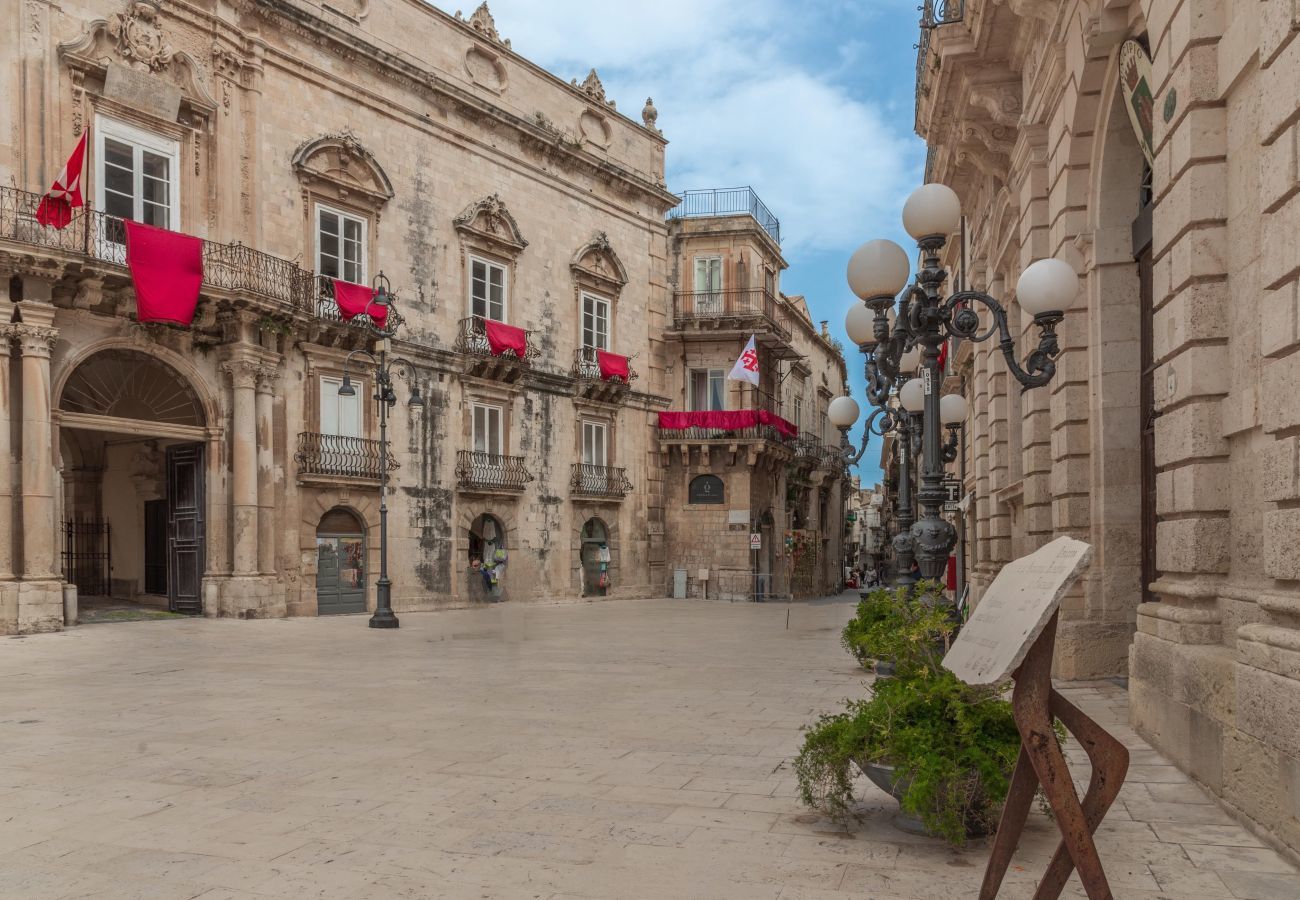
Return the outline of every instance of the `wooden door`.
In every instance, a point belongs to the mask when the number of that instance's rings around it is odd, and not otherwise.
[[[170,446],[166,450],[168,535],[167,576],[169,607],[174,612],[197,614],[202,612],[202,580],[205,568],[204,527],[204,448],[201,443]]]

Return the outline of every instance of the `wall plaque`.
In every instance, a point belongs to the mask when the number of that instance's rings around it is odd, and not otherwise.
[[[1135,133],[1148,164],[1154,166],[1153,127],[1155,103],[1152,88],[1152,69],[1150,57],[1138,41],[1130,39],[1123,44],[1120,51],[1120,79],[1128,114]]]
[[[725,500],[725,491],[722,479],[713,475],[699,475],[689,483],[688,500],[689,504],[723,504]]]
[[[156,75],[128,68],[115,63],[108,63],[104,96],[121,104],[173,122],[177,120],[181,98],[181,90]]]

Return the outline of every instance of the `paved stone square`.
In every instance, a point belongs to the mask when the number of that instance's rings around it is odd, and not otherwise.
[[[0,896],[7,898],[122,898],[230,900],[269,897],[370,898],[741,898],[745,900],[955,900],[975,897],[987,852],[984,841],[958,853],[893,828],[888,798],[869,792],[862,821],[850,826],[829,822],[801,807],[789,766],[804,723],[862,691],[864,675],[838,647],[838,629],[852,613],[852,596],[791,607],[782,605],[657,601],[494,608],[403,616],[400,632],[370,631],[363,617],[251,621],[191,620],[92,625],[54,634],[0,640]],[[1239,826],[1127,728],[1124,691],[1102,682],[1068,689],[1073,700],[1103,721],[1135,751],[1129,781],[1098,836],[1114,892],[1120,898],[1273,900],[1300,897],[1300,874]],[[1051,824],[1036,813],[1003,897],[1028,898],[1054,844]]]

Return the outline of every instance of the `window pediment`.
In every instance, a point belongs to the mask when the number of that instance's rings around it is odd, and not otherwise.
[[[571,260],[571,270],[575,278],[580,284],[616,298],[628,279],[627,270],[613,249],[605,233],[600,231],[589,241],[577,250]]]
[[[304,187],[310,187],[339,201],[352,203],[377,211],[395,194],[390,180],[371,152],[350,131],[318,137],[301,145],[291,161],[295,172]]]
[[[527,247],[528,241],[524,238],[514,217],[497,194],[492,194],[472,203],[453,220],[453,224],[462,237],[471,239],[473,245],[511,260]]]

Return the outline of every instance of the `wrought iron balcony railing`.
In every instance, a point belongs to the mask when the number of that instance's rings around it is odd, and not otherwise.
[[[381,476],[381,457],[379,441],[349,436],[304,432],[299,434],[299,441],[295,459],[300,475],[316,475],[373,480],[378,481]],[[388,455],[388,471],[392,472],[400,466],[390,451]]]
[[[681,193],[681,202],[666,214],[668,219],[750,215],[779,244],[781,240],[780,223],[750,186],[741,188],[690,190]]]
[[[35,219],[42,195],[9,187],[0,187],[0,245],[10,242],[88,257],[105,266],[125,269],[126,257],[124,220],[86,206],[74,211],[71,221],[62,230],[43,226]],[[203,287],[254,295],[291,311],[312,312],[313,275],[292,262],[253,249],[236,242],[224,244],[202,239]]]
[[[573,494],[593,497],[612,498],[621,498],[633,488],[631,482],[627,479],[625,469],[577,463],[572,465],[571,487]]]
[[[589,347],[580,347],[575,350],[573,368],[571,374],[576,378],[591,381],[604,381],[597,358],[597,349]],[[627,384],[638,379],[638,373],[631,367],[631,358],[629,358]],[[611,383],[622,383],[616,379],[611,379]]]
[[[751,329],[759,322],[788,342],[792,335],[787,314],[773,295],[764,289],[754,289],[699,292],[677,292],[674,297],[674,316],[676,327],[681,328],[688,323],[695,323],[743,326]]]
[[[362,316],[356,316],[349,320],[344,319],[335,298],[335,282],[333,278],[321,275],[314,275],[311,280],[312,284],[311,294],[316,316],[321,320],[345,326],[360,325],[362,321]],[[405,320],[394,307],[389,307],[387,327],[391,329],[401,325]]]
[[[534,477],[526,470],[523,457],[509,456],[481,452],[458,450],[456,472],[457,483],[463,490],[522,491]]]
[[[532,331],[525,330],[526,352],[521,360],[513,350],[506,350],[499,356],[493,353],[486,332],[486,319],[481,316],[471,316],[460,320],[455,345],[457,351],[469,356],[487,359],[504,359],[521,362],[526,364],[540,356],[540,352],[535,344]]]

